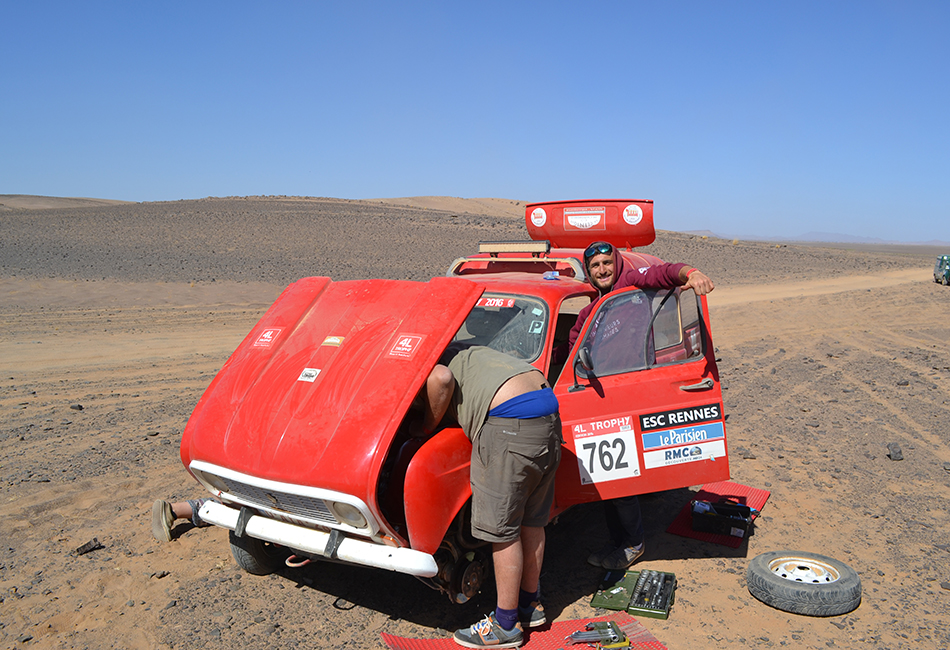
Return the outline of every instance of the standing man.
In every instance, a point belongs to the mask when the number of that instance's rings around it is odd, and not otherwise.
[[[540,600],[539,580],[544,553],[545,531],[553,500],[555,474],[560,460],[561,426],[557,401],[543,374],[525,362],[482,345],[461,349],[453,344],[430,374],[425,387],[426,409],[423,431],[432,431],[447,412],[456,419],[473,444],[471,464],[472,510],[472,535],[491,544],[497,594],[497,608],[483,620],[454,634],[455,643],[468,648],[514,648],[523,644],[523,627],[539,626],[547,622]]]
[[[640,268],[626,268],[623,258],[613,245],[599,240],[590,245],[584,252],[584,263],[588,281],[599,293],[598,299],[583,308],[570,332],[568,343],[554,354],[564,360],[575,343],[588,317],[600,299],[613,290],[633,286],[643,289],[671,289],[678,286],[692,289],[698,295],[706,295],[714,289],[714,283],[705,274],[685,264],[666,263]],[[605,517],[611,540],[607,545],[591,554],[587,563],[610,570],[627,569],[644,553],[644,532],[639,502],[637,496],[628,496],[604,501]]]

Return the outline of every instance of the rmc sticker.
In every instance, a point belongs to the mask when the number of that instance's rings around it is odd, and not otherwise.
[[[638,458],[636,437],[632,424],[632,415],[610,419],[578,423],[571,426],[581,481],[584,485],[640,476],[641,472]]]
[[[417,335],[399,335],[388,354],[390,356],[405,358],[412,358],[423,340],[423,336]]]
[[[276,339],[281,331],[281,328],[269,328],[262,331],[258,338],[253,342],[253,347],[270,347]]]

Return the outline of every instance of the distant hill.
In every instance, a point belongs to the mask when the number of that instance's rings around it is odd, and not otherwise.
[[[936,246],[950,247],[950,242],[935,240],[923,242],[906,242],[880,239],[882,238],[865,237],[834,233],[811,231],[795,237],[769,237],[754,235],[733,235],[719,234],[706,230],[699,231],[689,231],[688,234],[713,237],[724,239],[738,239],[750,241],[784,242],[793,243],[840,243],[870,245],[903,245]]]
[[[86,207],[132,203],[127,201],[88,198],[56,197],[10,194],[0,194],[0,211],[7,210],[42,209],[52,209]]]

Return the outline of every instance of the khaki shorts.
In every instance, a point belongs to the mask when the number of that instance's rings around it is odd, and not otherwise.
[[[478,433],[473,447],[471,464],[472,510],[472,533],[475,538],[491,542],[508,542],[519,538],[521,526],[542,527],[547,524],[554,496],[554,480],[561,453],[561,423],[558,412],[541,418],[521,419],[489,417]]]

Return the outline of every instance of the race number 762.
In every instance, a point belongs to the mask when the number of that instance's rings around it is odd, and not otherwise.
[[[582,438],[575,440],[575,451],[577,455],[582,485],[639,476],[640,472],[634,431],[628,431],[604,434]]]

